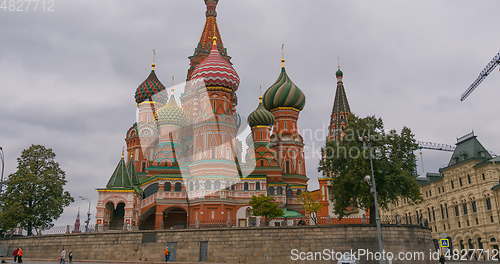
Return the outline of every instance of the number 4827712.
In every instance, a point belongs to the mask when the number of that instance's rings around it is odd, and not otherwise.
[[[0,11],[9,12],[15,12],[19,13],[30,12],[55,12],[55,0],[0,0]]]

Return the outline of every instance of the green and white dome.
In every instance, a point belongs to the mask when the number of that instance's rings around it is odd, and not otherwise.
[[[291,80],[286,72],[285,68],[286,67],[282,66],[280,75],[275,83],[268,88],[263,97],[263,104],[266,109],[270,111],[277,108],[284,107],[290,107],[300,111],[304,108],[305,102],[305,96],[298,86]]]
[[[158,120],[160,125],[166,125],[164,124],[175,125],[179,126],[183,125],[185,120],[183,110],[178,106],[176,101],[173,95],[171,95],[169,101],[163,106],[158,110]]]
[[[264,106],[262,102],[262,97],[260,97],[259,100],[260,101],[258,107],[248,116],[247,120],[250,127],[261,126],[272,126],[274,123],[274,119],[275,119],[272,113],[267,110]]]

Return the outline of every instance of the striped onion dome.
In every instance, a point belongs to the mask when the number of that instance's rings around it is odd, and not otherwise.
[[[153,96],[160,92],[161,91],[165,90],[165,86],[160,82],[155,73],[155,65],[153,65],[153,68],[151,72],[144,82],[141,83],[136,90],[135,95],[135,99],[137,104],[139,104],[145,101],[152,100]]]
[[[262,103],[262,97],[260,97],[259,100],[260,101],[258,107],[249,115],[247,120],[250,127],[261,126],[272,126],[274,123],[274,118],[273,114],[266,109]]]
[[[195,68],[192,73],[191,80],[195,82],[195,85],[197,85],[198,81],[205,80],[205,87],[221,87],[228,88],[234,91],[238,88],[240,81],[239,77],[237,73],[230,63],[220,54],[217,48],[217,38],[214,36],[213,41],[212,48],[209,55],[199,64]]]
[[[291,80],[286,72],[284,65],[284,60],[282,60],[282,65],[281,72],[276,82],[267,89],[263,96],[263,104],[266,109],[270,111],[277,108],[282,107],[291,107],[296,109],[300,111],[304,108],[305,102],[305,96],[296,84]]]
[[[171,95],[169,101],[163,106],[158,110],[158,118],[160,125],[175,125],[179,126],[183,125],[185,118],[184,119],[184,114],[182,108],[178,106],[176,100],[173,95]]]

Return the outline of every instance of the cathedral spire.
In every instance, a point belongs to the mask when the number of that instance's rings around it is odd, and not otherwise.
[[[80,233],[80,209],[78,206],[78,211],[77,216],[75,220],[74,226],[73,233]]]
[[[337,85],[330,123],[329,130],[328,140],[334,140],[342,135],[342,131],[347,125],[347,121],[348,117],[351,113],[350,108],[344,86],[343,81],[343,73],[339,65],[336,73]]]
[[[281,57],[280,66],[281,68],[285,68],[285,45],[283,42],[281,49]]]
[[[189,57],[190,61],[190,67],[188,71],[187,79],[190,80],[193,69],[206,57],[208,56],[212,47],[213,37],[217,37],[217,48],[220,54],[229,62],[230,62],[231,57],[228,56],[222,40],[220,32],[218,28],[217,21],[217,14],[216,10],[219,0],[204,0],[206,7],[206,21],[199,41],[193,55]]]

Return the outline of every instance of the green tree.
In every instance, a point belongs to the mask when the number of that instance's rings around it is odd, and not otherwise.
[[[16,227],[20,227],[27,231],[28,235],[32,235],[34,230],[40,230],[47,229],[53,226],[52,222],[62,214],[63,208],[69,205],[74,200],[68,192],[63,190],[66,183],[65,173],[54,159],[56,156],[52,150],[40,145],[33,145],[23,151],[17,161],[18,163],[16,172],[10,175],[6,183],[6,190],[0,197],[2,207],[0,211],[0,229],[8,230]]]
[[[364,176],[371,175],[370,154],[373,158],[373,164],[379,203],[382,208],[387,208],[388,204],[401,197],[406,197],[411,201],[418,202],[421,198],[419,187],[416,181],[416,158],[414,151],[418,149],[414,136],[409,128],[404,127],[398,135],[397,130],[391,130],[386,134],[382,119],[371,116],[362,119],[353,115],[348,118],[348,125],[339,140],[329,141],[323,150],[324,157],[320,162],[319,171],[334,175],[332,186],[335,208],[335,213],[342,217],[349,214],[349,208],[370,208],[370,217],[372,224],[374,220],[374,204],[369,185],[364,180]],[[369,140],[370,148],[359,139],[361,137]]]
[[[310,216],[314,223],[315,224],[317,224],[317,213],[321,210],[322,206],[320,202],[313,198],[313,197],[312,193],[308,192],[303,192],[299,197],[299,199],[303,204],[304,209],[307,214],[308,212]]]
[[[262,195],[260,196],[252,196],[250,203],[250,206],[252,206],[252,214],[255,216],[264,216],[266,225],[268,225],[270,220],[274,218],[283,216],[283,210],[279,206],[272,197]]]

